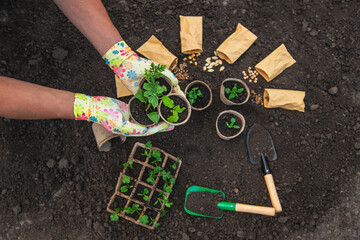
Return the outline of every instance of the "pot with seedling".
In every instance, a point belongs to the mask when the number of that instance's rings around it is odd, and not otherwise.
[[[151,126],[158,123],[159,121],[158,105],[161,97],[168,94],[172,91],[172,87],[171,80],[162,74],[166,67],[165,65],[156,65],[152,63],[149,69],[145,69],[145,75],[143,79],[139,83],[139,90],[135,95],[129,102],[129,110],[131,118],[137,123],[146,126]]]
[[[216,130],[219,137],[225,140],[229,140],[234,138],[238,136],[244,131],[245,125],[245,120],[243,116],[238,112],[232,110],[228,110],[220,113],[216,121]]]
[[[158,108],[159,108],[159,112],[161,119],[162,119],[169,124],[176,126],[184,124],[189,120],[191,113],[191,106],[189,102],[184,96],[179,94],[171,93],[171,94],[163,96]]]
[[[185,90],[185,94],[190,104],[192,109],[197,111],[201,111],[207,108],[211,105],[212,101],[212,92],[210,87],[204,82],[202,81],[196,80],[194,81],[193,81],[189,84],[188,85]]]
[[[227,105],[241,105],[247,102],[250,96],[250,91],[246,83],[243,81],[239,79],[233,78],[226,78],[222,83],[220,89],[220,98],[223,103]]]

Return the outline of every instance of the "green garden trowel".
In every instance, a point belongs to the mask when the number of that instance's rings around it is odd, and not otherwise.
[[[275,208],[271,207],[267,207],[251,205],[223,201],[225,200],[225,193],[221,191],[198,186],[192,186],[187,189],[184,206],[185,211],[189,214],[197,216],[219,219],[223,217],[223,210],[250,213],[265,215],[270,216],[275,216]]]

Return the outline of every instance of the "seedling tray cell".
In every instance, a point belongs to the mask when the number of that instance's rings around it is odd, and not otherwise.
[[[162,158],[162,162],[156,164],[161,167],[161,171],[165,170],[165,165],[168,171],[168,165],[176,164],[177,168],[172,170],[170,177],[176,180],[182,163],[180,159],[177,163],[177,158],[164,151],[161,149],[154,147],[150,148],[146,148],[145,144],[137,142],[134,146],[127,162],[127,165],[120,174],[115,191],[110,200],[107,207],[108,211],[134,223],[145,227],[152,230],[156,227],[156,223],[159,221],[161,213],[164,211],[165,205],[165,201],[155,206],[153,204],[156,200],[156,196],[163,191],[158,188],[158,183],[163,180],[159,173],[154,180],[154,184],[147,183],[145,177],[143,178],[144,173],[151,171],[155,168],[155,164],[151,163],[154,158],[142,156],[140,153],[146,149],[151,153],[155,150],[160,151]],[[119,198],[126,205],[122,208],[130,207],[134,204],[139,204],[139,208],[141,209],[140,214],[127,214],[121,211],[116,213],[114,201],[119,201]],[[121,192],[121,187],[124,186],[123,179],[126,176],[130,178],[130,184],[134,186],[125,193]],[[149,191],[147,195],[150,197],[145,201],[140,197],[136,195],[141,191],[137,191],[138,187],[140,189],[148,189]],[[139,218],[143,216],[145,214],[146,214],[156,221],[151,221],[146,225],[140,222]],[[130,168],[129,165],[132,160],[133,164],[133,167],[139,168],[140,170]],[[164,192],[164,195],[169,199],[171,193]],[[134,176],[130,173],[139,172],[138,176]],[[172,189],[174,184],[170,183]],[[147,214],[151,212],[151,217]]]

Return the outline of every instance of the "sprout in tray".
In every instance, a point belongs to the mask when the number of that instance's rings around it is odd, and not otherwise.
[[[129,189],[133,188],[133,185],[130,185],[130,177],[126,176],[124,176],[122,180],[122,183],[125,185],[121,186],[120,190],[122,193],[126,193]]]

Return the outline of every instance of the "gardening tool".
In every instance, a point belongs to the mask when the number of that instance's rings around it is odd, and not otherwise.
[[[255,123],[248,132],[246,141],[247,145],[247,148],[250,160],[253,165],[255,165],[258,163],[254,160],[258,157],[261,161],[261,164],[264,175],[264,177],[273,207],[275,208],[276,212],[281,212],[282,208],[280,203],[275,185],[268,161],[268,156],[271,156],[271,161],[277,160],[277,156],[275,148],[274,143],[270,134],[264,126]]]
[[[213,201],[209,202],[210,197],[204,196],[207,199],[200,200],[200,204],[202,206],[199,211],[195,212],[197,210],[191,209],[190,211],[188,204],[191,201],[193,201],[191,194],[194,193],[206,193],[211,195],[216,193],[219,197],[219,199],[225,200],[225,193],[221,191],[203,187],[197,186],[192,186],[187,189],[184,206],[185,210],[188,214],[198,216],[218,219],[222,218],[223,214],[223,210],[250,213],[265,215],[270,216],[275,216],[275,208],[271,207],[267,207],[251,205],[244,204],[231,202],[221,201]],[[205,213],[199,213],[203,207],[207,207],[210,205],[217,209],[218,214],[214,215],[209,215]]]

